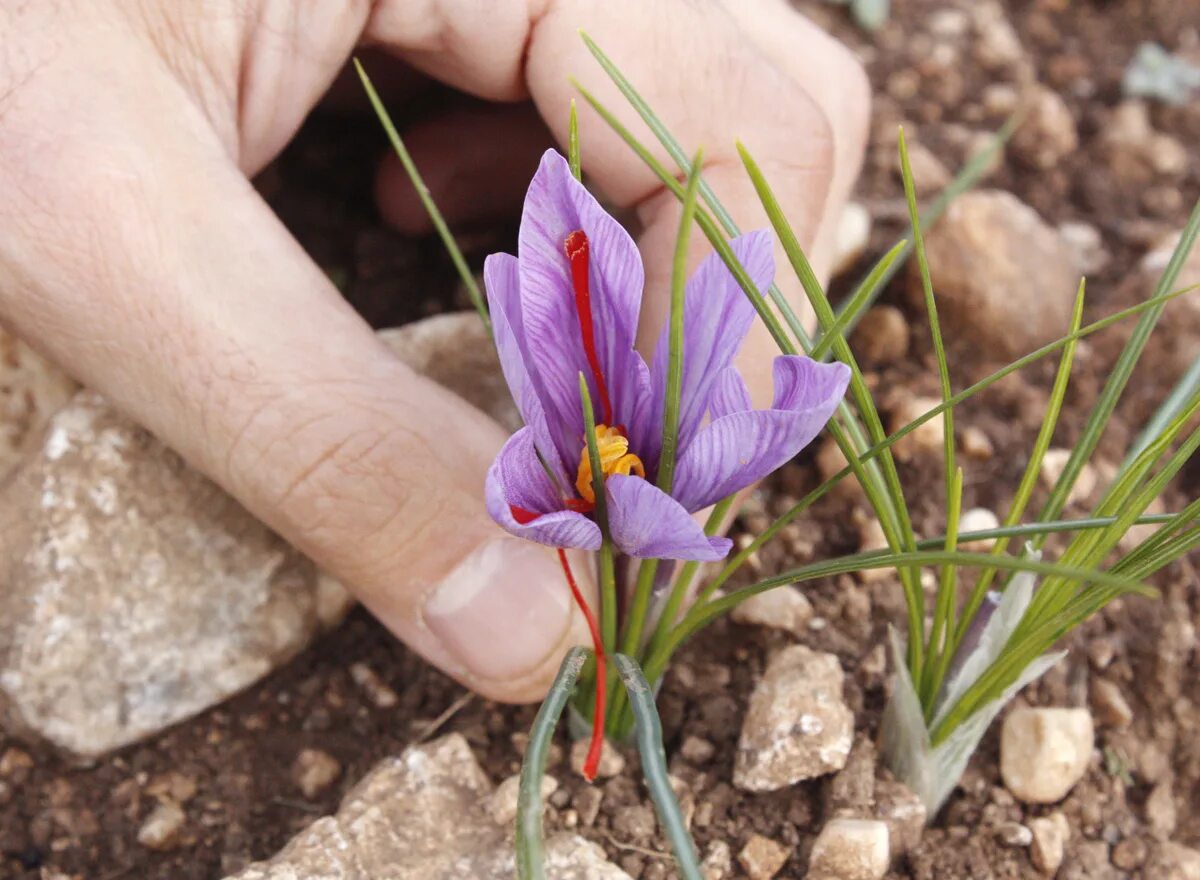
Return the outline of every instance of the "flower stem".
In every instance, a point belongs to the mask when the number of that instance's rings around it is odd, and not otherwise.
[[[607,695],[607,656],[596,620],[580,590],[571,570],[565,551],[560,548],[557,553],[573,597],[584,617],[592,639],[596,662],[595,697],[591,742],[583,767],[583,775],[586,781],[591,782],[595,779],[600,758],[604,735],[605,704]]]

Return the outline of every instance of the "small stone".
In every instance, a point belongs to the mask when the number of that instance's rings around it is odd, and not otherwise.
[[[1052,489],[1065,471],[1067,463],[1071,455],[1071,450],[1062,448],[1051,448],[1046,451],[1041,464],[1040,477],[1047,489]],[[1098,480],[1095,468],[1089,463],[1085,463],[1079,472],[1075,482],[1068,495],[1068,503],[1084,503],[1095,490]]]
[[[1033,834],[1030,828],[1017,822],[1005,822],[996,827],[996,838],[1006,846],[1023,848],[1029,846],[1033,839]]]
[[[1022,802],[1047,804],[1056,802],[1064,797],[1085,773],[1093,751],[1094,729],[1090,713],[1083,709],[1031,707],[1019,707],[1010,712],[1004,721],[1001,733],[1000,756],[1001,775],[1008,790]]]
[[[1055,229],[1047,224],[1035,210],[1007,191],[991,189],[971,191],[955,199],[939,222],[927,233],[926,250],[945,334],[955,333],[1000,359],[1014,357],[1058,338],[1070,324],[1078,282],[1075,255]],[[917,308],[924,308],[924,291],[919,271],[909,267],[908,298]],[[1035,275],[1027,271],[1030,264],[1040,267]]]
[[[1122,870],[1131,871],[1138,869],[1145,863],[1149,853],[1149,846],[1143,838],[1137,837],[1130,837],[1122,840],[1115,845],[1111,854],[1111,860],[1114,865]]]
[[[499,826],[509,827],[517,816],[519,803],[520,777],[518,773],[502,781],[493,792],[488,803],[488,810],[491,817]],[[543,801],[550,797],[558,788],[558,781],[550,775],[543,775],[540,787]]]
[[[799,590],[791,586],[783,586],[778,588],[756,594],[742,602],[734,608],[731,614],[733,621],[743,624],[763,626],[786,631],[797,635],[803,633],[814,613],[811,603]]]
[[[1007,117],[1016,111],[1020,100],[1020,94],[1015,87],[1007,83],[991,83],[984,88],[982,96],[982,103],[985,110],[989,115],[996,117]]]
[[[1092,275],[1103,270],[1110,261],[1110,255],[1106,249],[1100,232],[1094,225],[1084,222],[1071,221],[1062,223],[1058,227],[1058,231],[1063,240],[1074,254],[1077,270],[1080,274]]]
[[[733,871],[732,858],[732,852],[730,846],[724,840],[717,840],[710,844],[701,865],[701,869],[704,880],[727,880]]]
[[[790,848],[757,833],[752,835],[738,855],[738,860],[751,880],[770,880],[778,874],[790,857]]]
[[[823,481],[828,480],[845,469],[848,463],[837,443],[831,438],[827,438],[819,445],[816,455],[816,462],[819,473]],[[864,498],[865,494],[857,478],[851,473],[841,479],[836,485],[833,492],[844,498],[859,500]]]
[[[1058,93],[1040,84],[1035,84],[1024,99],[1025,113],[1024,119],[1012,139],[1012,147],[1015,155],[1034,168],[1045,170],[1052,169],[1079,147],[1079,138],[1074,119],[1068,106]]]
[[[175,848],[180,839],[180,834],[186,822],[186,815],[179,805],[171,801],[164,801],[159,803],[144,821],[138,831],[137,840],[143,846],[152,850],[163,851]]]
[[[645,842],[653,838],[657,829],[657,825],[654,810],[647,804],[635,804],[621,809],[613,818],[613,828],[620,836],[622,840],[629,842]]]
[[[973,508],[966,511],[961,515],[959,523],[959,534],[987,531],[999,528],[1000,524],[998,517],[993,511],[985,508]],[[961,543],[961,548],[968,551],[976,552],[989,550],[995,545],[995,539],[982,539],[975,541],[969,541]]]
[[[1056,874],[1063,861],[1065,844],[1067,839],[1069,827],[1062,813],[1055,813],[1048,817],[1040,817],[1031,820],[1029,824],[1031,835],[1031,850],[1030,855],[1035,867],[1044,875],[1049,876]]]
[[[832,275],[836,277],[851,269],[865,251],[869,242],[871,229],[871,219],[869,211],[862,203],[851,201],[845,205],[839,220],[835,245]]]
[[[1017,67],[1024,59],[1024,50],[1017,32],[1002,9],[996,10],[992,4],[982,3],[972,8],[974,23],[978,39],[975,47],[976,59],[988,70],[1002,70]]]
[[[603,800],[604,794],[603,789],[593,786],[588,786],[578,790],[572,797],[572,802],[579,816],[580,820],[585,827],[591,827],[597,819]]]
[[[851,346],[856,355],[866,364],[877,366],[889,365],[901,361],[908,353],[911,335],[908,321],[901,310],[892,305],[878,305],[869,309],[862,317],[851,336]]]
[[[918,846],[921,841],[927,820],[927,808],[917,795],[901,782],[890,780],[880,780],[876,782],[874,817],[887,824],[892,858],[897,859]]]
[[[686,760],[695,765],[700,766],[707,764],[715,756],[716,748],[714,744],[707,740],[693,735],[687,735],[680,747],[680,753]]]
[[[1101,128],[1101,143],[1107,153],[1110,167],[1114,175],[1125,182],[1143,184],[1149,183],[1156,177],[1176,178],[1186,173],[1190,161],[1187,149],[1181,142],[1168,135],[1155,131],[1151,123],[1148,106],[1142,101],[1128,100],[1123,102],[1113,111],[1107,124]]]
[[[863,516],[858,528],[859,544],[859,552],[865,552],[888,549],[889,545],[883,527],[878,519],[870,516]],[[864,569],[857,573],[857,577],[865,584],[877,583],[886,581],[893,577],[894,570],[886,568],[870,568]]]
[[[341,773],[341,765],[333,756],[322,750],[313,748],[305,748],[298,754],[292,767],[292,778],[306,799],[312,799],[328,788]]]
[[[146,786],[145,791],[147,795],[161,799],[168,799],[180,804],[186,803],[195,796],[197,789],[197,783],[195,779],[177,771],[170,771],[153,778]]]
[[[1171,841],[1158,844],[1151,860],[1143,876],[1157,880],[1200,880],[1200,851]]]
[[[597,778],[607,778],[619,775],[625,767],[625,756],[605,737],[597,767]],[[580,739],[572,743],[570,754],[570,765],[575,774],[581,775],[590,745],[589,739]]]
[[[854,716],[844,701],[842,691],[844,674],[835,655],[813,651],[800,644],[783,649],[771,658],[762,678],[751,695],[740,737],[733,778],[735,786],[747,791],[774,791],[802,780],[814,778],[839,770],[845,765],[852,743]]]
[[[1146,822],[1154,836],[1162,841],[1174,834],[1177,825],[1177,812],[1172,787],[1170,780],[1164,780],[1155,785],[1147,799],[1145,805]]]
[[[349,669],[350,675],[355,684],[361,689],[373,705],[381,709],[387,709],[394,708],[399,702],[398,694],[368,665],[360,662],[351,665]]]
[[[1103,725],[1117,728],[1129,726],[1133,719],[1133,712],[1119,686],[1110,680],[1102,678],[1093,678],[1091,682],[1091,701],[1098,718]]]
[[[807,880],[881,880],[887,872],[889,861],[889,833],[886,823],[875,820],[836,818],[827,822],[813,843]]]
[[[968,426],[962,429],[959,439],[963,452],[970,457],[982,461],[990,460],[994,454],[994,447],[988,435],[980,428],[976,426]]]
[[[939,414],[927,420],[893,446],[894,455],[901,460],[908,460],[931,454],[940,454],[944,447],[945,425],[943,416]],[[903,396],[892,409],[889,422],[889,432],[895,433],[931,410],[941,405],[941,400],[929,397]]]

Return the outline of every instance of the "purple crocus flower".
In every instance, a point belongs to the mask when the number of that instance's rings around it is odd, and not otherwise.
[[[797,454],[824,427],[846,390],[850,372],[843,363],[822,364],[803,356],[779,356],[774,363],[775,396],[770,409],[755,410],[733,360],[756,314],[738,284],[716,254],[704,261],[688,284],[684,306],[683,371],[676,467],[670,495],[656,487],[668,367],[668,338],[664,329],[649,367],[634,347],[644,279],[641,258],[632,239],[572,175],[563,156],[548,150],[527,192],[519,234],[519,256],[492,254],[485,263],[485,280],[497,347],[506,380],[526,424],[503,446],[487,476],[486,492],[489,514],[509,533],[558,548],[599,549],[602,535],[592,513],[594,503],[578,376],[584,373],[595,407],[610,532],[617,550],[631,557],[713,561],[728,555],[730,540],[706,536],[692,514],[765,477]],[[760,290],[770,285],[774,270],[771,236],[756,231],[733,240],[732,249]]]

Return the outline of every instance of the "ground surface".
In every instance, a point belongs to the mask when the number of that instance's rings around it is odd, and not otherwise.
[[[533,710],[496,706],[473,698],[413,657],[361,610],[282,670],[227,704],[90,768],[74,768],[34,750],[30,768],[13,752],[0,771],[0,876],[28,879],[63,875],[90,879],[212,880],[277,851],[298,828],[335,808],[343,791],[379,760],[432,733],[432,722],[456,707],[437,729],[464,732],[495,780],[518,769],[514,740],[527,730]],[[1157,781],[1174,773],[1175,840],[1200,844],[1200,691],[1186,625],[1200,616],[1195,571],[1185,564],[1164,577],[1165,600],[1121,602],[1070,640],[1071,658],[1025,697],[1033,703],[1085,705],[1089,676],[1100,671],[1123,686],[1136,714],[1132,727],[1098,731],[1107,766],[1094,767],[1061,807],[1073,826],[1065,877],[1141,876],[1155,821],[1146,803]],[[1131,183],[1111,173],[1097,144],[1108,113],[1119,100],[1120,71],[1140,41],[1153,38],[1173,47],[1197,43],[1200,9],[1185,2],[1011,0],[1005,5],[1038,78],[1066,96],[1082,145],[1053,169],[1038,172],[1010,159],[988,183],[1011,190],[1054,223],[1081,219],[1098,227],[1111,261],[1094,278],[1091,310],[1096,316],[1128,302],[1125,280],[1155,235],[1180,226],[1200,190],[1200,152],[1190,147],[1190,170],[1170,183]],[[299,237],[373,323],[384,327],[464,304],[436,242],[404,240],[383,228],[368,206],[370,166],[381,145],[374,125],[327,118],[311,124],[262,185]],[[695,829],[701,849],[720,839],[737,851],[754,830],[800,849],[780,876],[802,877],[806,846],[821,822],[821,783],[751,798],[728,784],[744,702],[780,634],[722,623],[685,654],[668,679],[660,702],[671,751],[686,733],[712,742],[716,756],[699,766],[672,758],[708,815]],[[967,48],[948,69],[930,65],[928,27],[949,0],[899,0],[896,20],[865,53],[877,94],[878,133],[858,195],[878,217],[869,254],[876,254],[902,232],[895,207],[899,191],[886,131],[906,120],[911,135],[952,168],[962,161],[963,132],[992,129],[1002,120],[981,110],[982,90],[996,79]],[[905,878],[1036,877],[1025,850],[999,844],[994,828],[1044,812],[1015,805],[998,784],[996,731],[992,731],[941,818],[892,876]],[[808,591],[823,625],[804,635],[803,642],[838,655],[847,671],[846,693],[862,735],[873,736],[885,698],[878,649],[886,622],[900,611],[890,582],[865,587],[845,578]],[[1015,484],[1041,416],[1050,374],[1043,368],[964,408],[959,422],[984,429],[997,449],[990,461],[969,463],[967,506],[1000,504]],[[606,782],[597,818],[580,826],[635,877],[664,878],[671,872],[644,808],[634,761],[624,774]],[[184,835],[172,850],[156,853],[135,841],[158,786],[193,788]],[[858,549],[850,504],[834,500],[801,525],[814,557]],[[878,386],[925,394],[935,391],[927,342],[918,331],[910,357],[877,373]],[[940,483],[932,462],[904,469],[920,532],[940,533]],[[291,769],[299,750],[321,748],[342,766],[337,781],[310,799],[301,795]],[[1059,441],[1069,442],[1102,375],[1106,344],[1099,342],[1077,377]],[[815,481],[811,462],[802,458],[761,493],[758,507],[771,510]],[[1154,112],[1155,126],[1191,146],[1200,134],[1200,106]],[[584,785],[561,766],[549,822],[584,812]],[[1151,369],[1135,378],[1123,424],[1135,425],[1161,390]],[[993,367],[975,349],[951,346],[960,382]],[[473,259],[510,244],[510,231],[466,235]],[[395,705],[363,682],[365,668],[397,694]],[[826,14],[841,36],[869,47],[834,11]],[[766,570],[795,562],[779,549],[762,558]],[[1106,450],[1114,458],[1128,436],[1119,426]],[[899,280],[884,300],[904,304]],[[0,735],[0,755],[13,744]]]

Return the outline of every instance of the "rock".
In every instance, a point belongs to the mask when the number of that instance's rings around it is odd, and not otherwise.
[[[826,438],[819,446],[815,457],[818,471],[823,481],[830,479],[844,469],[848,463],[839,446],[832,438]],[[857,500],[865,498],[865,494],[857,478],[853,474],[849,474],[840,480],[832,491],[843,498]]]
[[[862,317],[852,334],[851,343],[854,353],[866,364],[879,366],[892,364],[901,360],[907,355],[910,343],[910,329],[907,319],[899,309],[890,305],[877,305],[868,310]]]
[[[1079,138],[1074,119],[1068,106],[1058,93],[1040,84],[1034,84],[1024,99],[1025,117],[1012,138],[1013,152],[1017,157],[1036,169],[1047,170],[1054,167],[1079,147]]]
[[[1016,111],[1020,101],[1020,94],[1014,86],[1008,83],[990,83],[984,89],[982,95],[982,105],[988,114],[995,117],[1007,117]]]
[[[603,741],[599,762],[597,766],[597,778],[607,778],[619,775],[625,767],[625,757],[607,738]],[[590,744],[589,739],[579,739],[572,743],[570,754],[570,766],[576,775],[581,775]]]
[[[960,536],[966,533],[994,530],[1000,526],[1000,521],[994,512],[985,508],[973,508],[961,513],[958,528]],[[982,539],[974,542],[969,541],[960,544],[961,549],[972,552],[981,552],[989,550],[995,545],[995,539]]]
[[[1179,141],[1168,135],[1155,131],[1151,123],[1148,106],[1143,101],[1126,100],[1114,109],[1107,124],[1101,128],[1100,142],[1107,156],[1112,173],[1119,179],[1128,183],[1145,184],[1152,182],[1156,177],[1177,178],[1186,173],[1190,162],[1187,148]]]
[[[180,834],[186,822],[186,815],[179,805],[171,801],[160,802],[144,821],[137,833],[137,840],[143,846],[152,850],[163,851],[174,849],[180,840]]]
[[[972,458],[983,461],[990,460],[994,454],[994,447],[989,437],[982,429],[975,426],[967,426],[962,429],[960,437],[960,443],[963,453]]]
[[[433,316],[411,324],[379,331],[379,338],[412,369],[452,391],[494,418],[512,432],[521,427],[522,422],[505,384],[494,346],[479,317],[473,310]]]
[[[711,741],[691,735],[687,735],[680,746],[680,753],[683,758],[694,765],[703,766],[712,760],[716,753],[716,747]]]
[[[1200,880],[1200,850],[1195,849],[1171,842],[1162,842],[1156,847],[1146,871],[1143,876],[1157,880]]]
[[[890,779],[876,781],[874,817],[884,822],[887,826],[892,859],[896,859],[916,848],[921,841],[928,817],[927,808],[917,795],[902,783]]]
[[[958,197],[927,235],[926,248],[945,334],[956,333],[1002,358],[1012,358],[1058,338],[1069,328],[1078,281],[1075,255],[1054,228],[1045,223],[1037,212],[1008,192],[997,190],[977,190]],[[923,307],[924,293],[915,261],[910,266],[908,291],[911,301]],[[1037,273],[1029,273],[1030,264],[1039,267]]]
[[[742,624],[764,626],[797,634],[804,632],[814,613],[811,603],[799,590],[791,586],[784,586],[754,595],[737,605],[731,614],[733,620]]]
[[[493,792],[488,805],[489,813],[494,822],[503,827],[510,827],[517,816],[519,803],[520,775],[516,774],[507,778],[500,783]],[[558,782],[553,776],[543,775],[540,788],[543,801],[549,798],[558,788]]]
[[[869,243],[871,228],[871,219],[869,211],[862,203],[851,201],[846,204],[839,219],[835,244],[832,276],[837,277],[852,268],[865,251]]]
[[[738,855],[738,859],[750,880],[770,880],[777,875],[786,863],[790,855],[789,848],[771,839],[757,833],[752,835]]]
[[[726,841],[718,840],[710,844],[701,865],[701,869],[704,880],[726,880],[732,874],[732,852]]]
[[[1026,803],[1050,804],[1062,799],[1082,777],[1086,770],[1093,751],[1094,732],[1091,714],[1085,709],[1019,707],[1009,713],[1003,723],[1000,748],[1000,769],[1005,785],[1014,796]]]
[[[852,743],[854,718],[842,696],[843,672],[837,658],[831,654],[815,652],[800,644],[787,648],[774,655],[751,696],[740,736],[733,778],[735,786],[747,791],[774,791],[802,780],[814,778],[839,770],[845,765]]]
[[[887,872],[889,861],[889,832],[885,823],[874,820],[837,818],[826,823],[813,845],[807,880],[881,880]]]
[[[1149,853],[1149,847],[1145,839],[1138,837],[1129,837],[1122,840],[1114,846],[1111,855],[1111,860],[1114,865],[1122,870],[1131,871],[1138,869],[1145,863]]]
[[[970,7],[977,40],[975,51],[976,60],[987,69],[995,71],[1020,68],[1025,59],[1025,53],[1017,33],[1000,4],[993,2],[978,2]]]
[[[1113,727],[1126,727],[1133,721],[1133,713],[1119,686],[1111,680],[1097,677],[1091,680],[1091,698],[1093,707],[1102,725]]]
[[[7,611],[0,619],[0,716],[11,730],[51,742],[77,756],[92,758],[140,739],[201,711],[253,683],[301,650],[316,633],[338,621],[350,605],[347,594],[213,484],[90,391],[81,393],[52,419],[43,446],[21,464],[0,496],[0,603]]]
[[[1177,814],[1171,782],[1167,779],[1156,784],[1147,799],[1145,805],[1145,811],[1146,821],[1152,834],[1159,839],[1167,839],[1174,833],[1177,826]]]
[[[1064,222],[1057,227],[1061,237],[1074,254],[1077,273],[1084,275],[1092,275],[1103,270],[1110,261],[1110,255],[1106,249],[1100,232],[1094,225],[1084,222]]]
[[[1065,844],[1069,834],[1069,825],[1062,813],[1057,812],[1048,817],[1033,818],[1028,824],[1031,835],[1031,850],[1030,855],[1035,867],[1045,876],[1054,876],[1063,862]]]
[[[374,706],[381,709],[388,709],[393,708],[399,703],[399,698],[395,691],[367,664],[359,662],[351,665],[349,671],[352,680],[360,688]]]
[[[6,330],[0,329],[0,478],[6,477],[26,453],[36,446],[46,422],[69,401],[78,389],[77,383]]]
[[[945,429],[944,416],[939,414],[927,420],[893,446],[893,452],[898,459],[905,461],[932,454],[941,455],[944,447]],[[941,405],[941,399],[928,397],[910,396],[904,394],[892,408],[888,424],[889,433],[894,433],[905,427],[931,410]]]
[[[1061,448],[1051,448],[1045,452],[1041,465],[1040,478],[1047,489],[1052,489],[1064,473],[1072,450]],[[1068,504],[1085,503],[1096,488],[1098,480],[1095,468],[1089,463],[1085,463],[1078,473],[1076,480],[1068,495]]]
[[[352,601],[344,589],[257,521],[235,501],[93,393],[83,391],[50,419],[41,438],[0,489],[0,688],[0,722],[14,733],[48,741],[80,758],[94,758],[155,733],[209,707],[255,682],[303,649],[317,633],[341,620]],[[474,313],[440,316],[381,335],[410,366],[446,383],[511,427],[515,411],[504,387],[496,355]],[[12,385],[29,404],[29,428],[49,414],[70,384],[20,347],[15,355],[22,375]]]
[[[345,798],[337,814],[318,819],[288,843],[273,859],[251,865],[227,880],[363,880],[386,877],[390,880],[511,880],[515,873],[510,829],[498,826],[489,814],[491,787],[462,735],[451,734],[379,763]],[[606,860],[600,848],[573,834],[558,834],[547,841],[547,873],[556,880],[630,880],[627,874]]]
[[[1030,828],[1017,822],[1005,822],[996,827],[996,833],[997,839],[1006,846],[1015,847],[1027,847],[1032,843],[1033,835]]]
[[[306,748],[299,753],[292,766],[292,776],[293,780],[306,799],[312,799],[329,787],[341,773],[341,765],[333,756],[319,749]]]
[[[657,822],[653,809],[648,805],[639,803],[622,808],[613,819],[613,828],[622,840],[633,842],[648,842],[653,838],[657,829]]]

